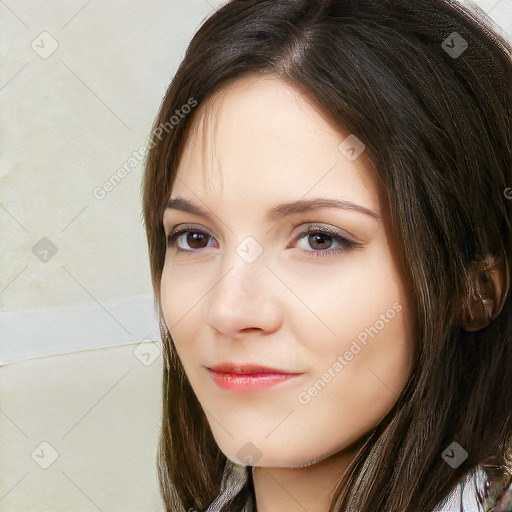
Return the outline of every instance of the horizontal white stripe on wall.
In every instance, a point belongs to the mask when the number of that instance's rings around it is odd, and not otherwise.
[[[158,323],[154,309],[153,297],[150,295],[118,299],[113,301],[104,301],[100,304],[92,303],[84,305],[64,306],[8,312],[0,312],[0,366],[18,361],[78,351],[121,345],[148,340],[155,341],[160,339]]]

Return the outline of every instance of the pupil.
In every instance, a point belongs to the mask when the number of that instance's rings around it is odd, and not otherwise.
[[[192,233],[190,234],[189,234],[187,238],[188,238],[187,243],[188,243],[190,247],[197,248],[202,248],[201,244],[202,238],[206,238],[204,237],[206,236],[200,233]],[[194,245],[194,243],[196,243],[199,242],[199,245]]]
[[[313,242],[312,246],[314,247],[314,243],[318,242],[318,239],[320,239],[320,244],[325,243],[326,241],[326,239],[330,238],[330,236],[322,234],[314,234],[309,236],[312,237],[314,242]],[[324,249],[326,247],[319,247],[320,249]]]

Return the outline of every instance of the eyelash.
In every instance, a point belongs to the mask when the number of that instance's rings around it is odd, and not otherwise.
[[[350,249],[360,247],[362,244],[346,238],[342,236],[338,233],[328,228],[321,226],[310,226],[308,229],[303,231],[296,236],[293,242],[295,243],[307,236],[314,234],[323,234],[337,242],[346,249]],[[183,228],[166,236],[167,247],[176,248],[177,252],[186,253],[193,253],[198,251],[201,249],[188,250],[177,247],[176,240],[180,235],[188,233],[199,233],[210,238],[215,238],[207,232],[202,230],[188,227],[189,228]],[[321,251],[316,250],[310,251],[304,251],[313,257],[321,257],[332,256],[345,251],[342,249],[337,249],[329,249]]]

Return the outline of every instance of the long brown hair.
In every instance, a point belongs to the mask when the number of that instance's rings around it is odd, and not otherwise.
[[[335,124],[348,130],[364,142],[378,178],[388,195],[393,228],[415,299],[418,356],[411,376],[391,411],[380,422],[337,484],[329,512],[390,511],[431,511],[467,473],[482,465],[491,481],[511,475],[512,417],[512,308],[510,292],[498,317],[487,327],[471,333],[460,328],[461,306],[473,287],[468,269],[474,263],[501,252],[510,263],[512,251],[511,210],[512,179],[511,168],[511,44],[450,0],[233,0],[207,18],[195,35],[164,97],[153,128],[153,139],[146,159],[142,198],[156,308],[160,316],[164,352],[162,428],[159,442],[158,469],[162,496],[168,511],[204,510],[219,492],[226,457],[216,444],[205,415],[191,387],[161,313],[160,284],[166,248],[163,217],[183,148],[194,122],[225,85],[244,76],[270,73],[288,82],[317,105]],[[454,440],[468,452],[467,460],[454,470],[440,455]],[[248,486],[222,511],[238,512],[252,490]],[[460,43],[454,54],[453,36]]]

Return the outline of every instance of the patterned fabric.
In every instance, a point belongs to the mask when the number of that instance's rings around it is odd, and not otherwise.
[[[221,485],[221,490],[219,494],[204,512],[221,512],[222,506],[236,496],[249,481],[249,473],[251,470],[249,466],[244,466],[238,465],[227,459],[224,470]],[[249,501],[240,512],[255,512],[255,505],[251,496]]]
[[[489,497],[486,505],[480,505],[477,499],[477,489],[483,493],[486,480],[484,471],[479,467],[475,472],[468,474],[464,480],[455,486],[447,497],[436,505],[432,512],[512,512],[512,482],[509,481],[508,489],[496,503],[496,500],[504,490],[500,489]],[[202,512],[221,512],[222,507],[239,493],[248,483],[251,470],[249,466],[237,465],[228,459],[225,466],[221,486],[221,491],[211,504]],[[255,512],[255,504],[250,496],[248,503],[239,512]]]
[[[512,512],[512,482],[509,482],[508,488],[503,495],[492,509],[491,512]]]

